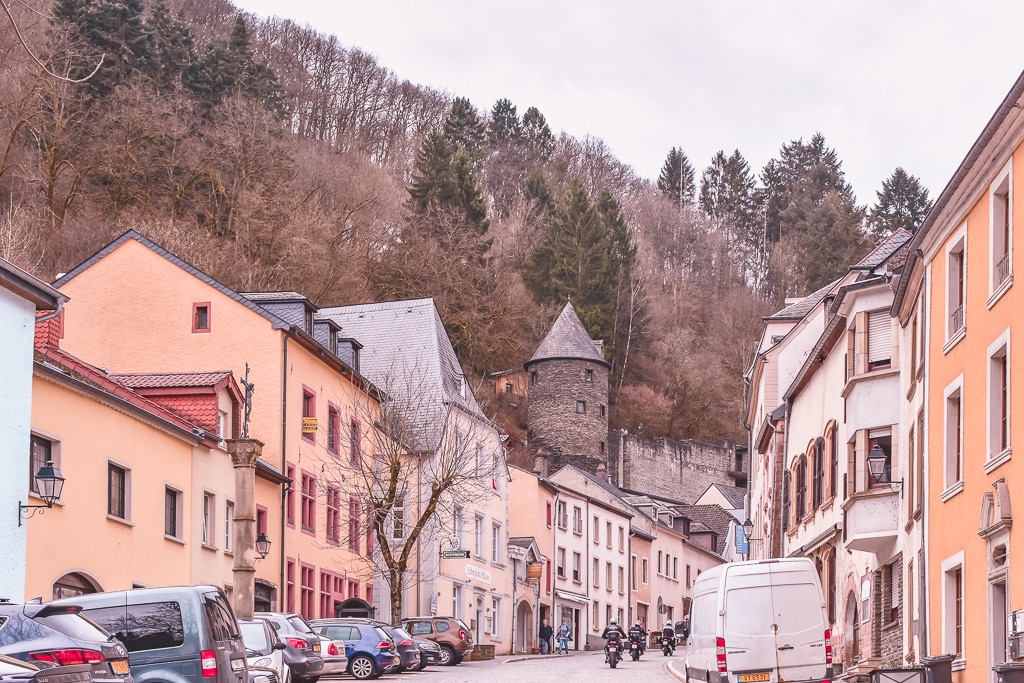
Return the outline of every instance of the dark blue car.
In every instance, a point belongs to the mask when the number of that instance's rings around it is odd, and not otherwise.
[[[346,654],[349,660],[348,673],[358,680],[377,678],[387,671],[398,666],[400,662],[395,643],[381,627],[370,624],[348,622],[343,620],[322,619],[310,621],[310,625],[318,632],[333,640],[344,640],[346,647]]]

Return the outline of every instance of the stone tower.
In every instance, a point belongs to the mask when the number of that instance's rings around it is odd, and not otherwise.
[[[566,464],[573,464],[602,478],[607,474],[609,365],[603,356],[603,342],[591,339],[570,302],[566,304],[532,358],[524,364],[528,377],[527,440],[529,452],[534,458],[543,477]]]

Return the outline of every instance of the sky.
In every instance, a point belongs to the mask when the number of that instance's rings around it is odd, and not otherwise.
[[[873,205],[883,181],[899,166],[920,179],[933,199],[939,195],[1024,67],[1024,1],[993,0],[504,0],[234,0],[237,6],[259,16],[282,16],[337,37],[343,45],[361,48],[402,79],[469,99],[481,113],[489,112],[495,101],[507,97],[521,113],[537,106],[554,132],[601,138],[617,157],[645,178],[655,180],[671,147],[683,149],[699,175],[717,151],[739,149],[757,174],[786,142],[820,133],[836,151],[860,204]]]

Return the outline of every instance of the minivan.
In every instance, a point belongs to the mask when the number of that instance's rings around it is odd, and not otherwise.
[[[694,584],[689,616],[682,634],[687,639],[683,653],[687,681],[719,681],[731,683],[829,681],[832,677],[832,656],[831,635],[819,576],[809,558],[787,558],[731,563],[717,566],[701,573]]]
[[[50,604],[73,604],[82,606],[81,614],[116,636],[127,648],[129,662],[135,683],[248,683],[245,648],[234,613],[223,590],[215,586],[177,586],[173,587],[146,588],[81,595],[56,601]]]

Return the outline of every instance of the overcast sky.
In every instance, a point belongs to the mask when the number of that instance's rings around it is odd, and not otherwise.
[[[919,178],[936,198],[1024,67],[1024,2],[1004,0],[578,0],[234,0],[242,9],[263,16],[284,16],[338,37],[342,44],[368,51],[400,78],[468,98],[483,114],[500,98],[510,98],[521,114],[532,105],[542,111],[553,131],[602,138],[620,160],[632,166],[640,176],[655,180],[670,148],[681,146],[700,175],[716,151],[739,149],[757,174],[784,142],[821,132],[838,154],[860,203],[872,205],[882,182],[898,165]]]

